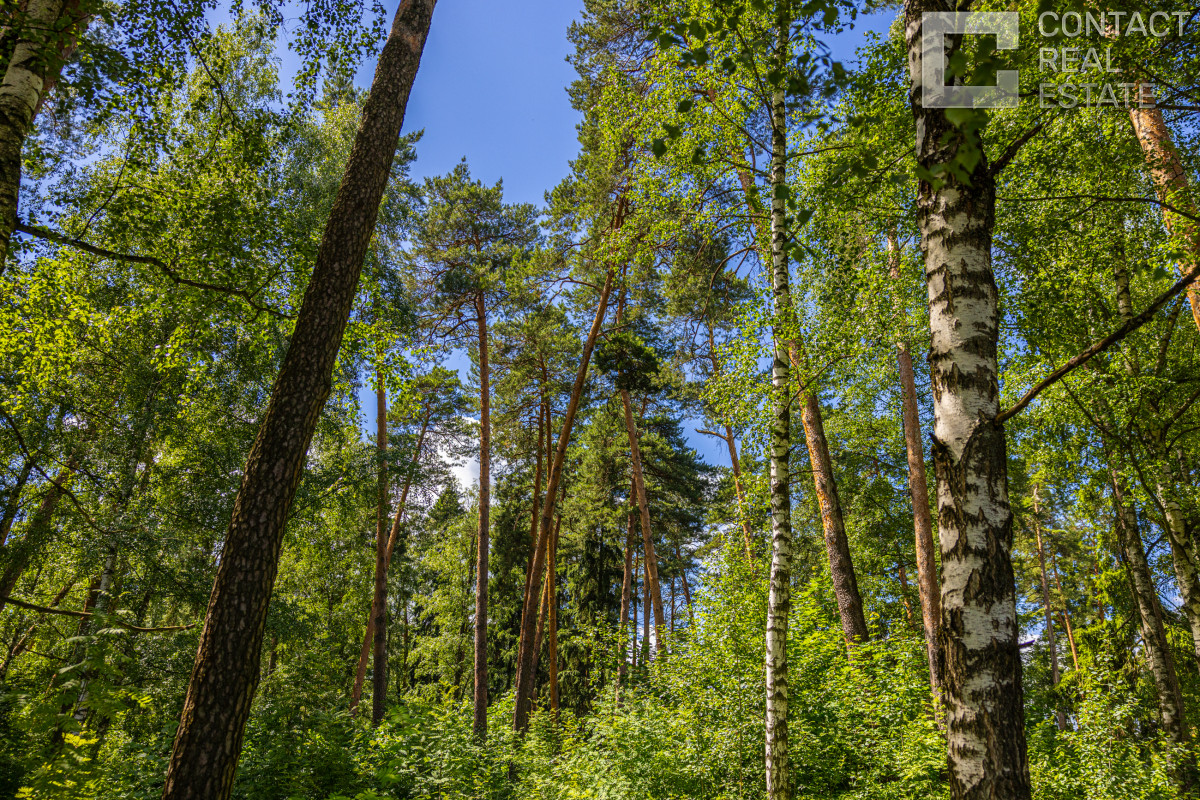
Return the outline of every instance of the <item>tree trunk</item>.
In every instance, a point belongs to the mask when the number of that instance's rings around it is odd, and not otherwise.
[[[1200,665],[1200,558],[1195,540],[1189,536],[1181,505],[1166,491],[1164,484],[1160,482],[1156,489],[1165,513],[1165,528],[1170,546],[1184,614],[1188,621],[1193,640],[1194,656]]]
[[[636,424],[633,418],[631,400],[628,390],[621,389],[620,394],[623,406],[625,425],[630,448],[632,479],[639,508],[649,594],[653,608],[655,629],[655,653],[661,652],[665,644],[665,619],[663,611],[657,556],[650,525],[650,516],[640,453]]]
[[[680,569],[681,587],[686,607],[688,612],[689,624],[694,625],[694,614],[689,586],[686,575],[687,569],[682,557],[680,545],[676,544],[676,557],[680,564]]]
[[[25,6],[22,25],[16,34],[18,38],[0,84],[0,276],[5,270],[11,237],[16,227],[23,145],[32,128],[33,119],[47,89],[55,81],[74,42],[85,16],[80,12],[80,0],[30,0]]]
[[[544,568],[544,545],[550,536],[554,505],[553,498],[557,495],[571,431],[585,383],[591,356],[605,316],[614,275],[611,270],[606,275],[595,316],[584,346],[579,366],[563,421],[563,426],[549,471],[546,494],[547,501],[542,509],[539,531],[539,546],[535,546],[533,561],[530,566],[530,578],[523,602],[517,664],[517,687],[514,706],[514,730],[524,732],[527,727],[533,693],[537,654],[534,646],[538,597],[541,591],[541,575]]]
[[[849,646],[866,642],[869,637],[861,596],[858,587],[847,536],[818,398],[814,392],[803,391],[804,404],[802,418],[822,521],[826,549],[844,637]]]
[[[58,505],[65,493],[66,486],[76,466],[73,458],[62,469],[46,489],[38,508],[31,517],[22,536],[18,541],[8,543],[0,553],[4,569],[0,577],[0,612],[4,609],[11,594],[30,560],[46,546],[53,534],[53,521]]]
[[[766,712],[765,717],[765,771],[767,800],[791,800],[788,718],[788,663],[786,650],[791,603],[790,590],[793,554],[790,457],[791,440],[790,381],[788,342],[790,338],[789,324],[794,314],[790,292],[785,192],[786,184],[786,95],[781,85],[773,91],[771,102],[771,149],[770,178],[772,193],[770,214],[771,238],[771,278],[774,309],[772,382],[774,409],[771,432],[770,487],[772,554],[769,577],[765,662]],[[781,72],[785,69],[788,57],[790,24],[784,3],[780,3],[776,26],[775,59]]]
[[[381,369],[377,374],[377,446],[378,472],[376,530],[376,559],[374,588],[372,604],[372,620],[370,626],[374,639],[372,702],[372,726],[377,728],[384,716],[387,684],[387,607],[386,602],[388,563],[388,528],[389,506],[387,469],[388,445],[386,388]]]
[[[1137,605],[1145,650],[1156,689],[1161,725],[1168,736],[1175,744],[1184,744],[1188,741],[1187,726],[1181,689],[1174,660],[1166,633],[1157,591],[1141,537],[1136,511],[1126,499],[1124,488],[1115,469],[1110,471],[1112,482],[1117,537],[1128,568],[1132,592]],[[1184,794],[1189,787],[1181,787]]]
[[[547,655],[550,696],[550,707],[556,719],[559,708],[559,700],[557,617],[558,596],[556,567],[558,542],[561,524],[561,512],[556,521],[547,556],[547,577],[546,594],[548,613],[547,625],[549,634]]]
[[[14,521],[20,508],[20,500],[22,492],[32,471],[34,462],[31,458],[24,460],[26,461],[11,490],[5,506],[4,516],[0,521],[0,548],[3,548],[6,543]]]
[[[425,440],[432,413],[427,407],[422,422],[409,472],[406,476],[398,506],[392,520],[391,529],[387,539],[387,546],[384,563],[385,576],[389,570],[395,548],[398,544],[401,523],[411,485],[413,472],[417,469]],[[354,714],[360,701],[368,659],[372,651],[372,644],[374,640],[375,622],[379,609],[386,606],[387,580],[383,580],[383,595],[373,597],[367,621],[367,628],[360,651],[355,680],[351,695],[350,712]]]
[[[1013,571],[1010,555],[1013,531],[1008,495],[1006,440],[1002,425],[995,422],[999,411],[997,347],[998,335],[997,291],[993,275],[991,250],[995,208],[995,181],[977,134],[971,140],[947,119],[945,110],[922,105],[922,12],[944,10],[931,0],[906,0],[905,25],[911,80],[910,99],[917,130],[916,155],[924,171],[944,166],[966,152],[975,163],[968,184],[946,172],[937,188],[924,177],[918,183],[917,211],[927,284],[932,339],[929,359],[934,406],[932,450],[938,489],[938,526],[942,563],[939,651],[946,726],[951,795],[956,800],[1029,800],[1031,793],[1023,715],[1023,694]]]
[[[932,521],[917,401],[914,369],[908,345],[902,337],[896,341],[897,363],[901,389],[902,415],[907,458],[909,491],[914,515],[915,550],[917,563],[918,586],[929,667],[931,690],[936,708],[941,701],[941,677],[938,673],[938,626],[941,612],[939,586]],[[899,282],[899,249],[895,233],[889,232],[887,240],[890,278]]]
[[[477,560],[476,602],[474,628],[474,699],[473,733],[478,742],[486,741],[487,729],[488,679],[487,670],[487,624],[488,618],[490,499],[490,382],[488,355],[488,335],[486,309],[483,293],[476,294],[476,315],[478,326],[481,432],[480,440],[479,507]]]
[[[1033,492],[1035,506],[1033,520],[1039,565],[1040,583],[1043,601],[1045,629],[1051,672],[1051,683],[1054,690],[1058,688],[1060,677],[1049,585],[1040,519],[1040,512],[1037,507],[1037,489],[1035,485]],[[1066,717],[1056,698],[1055,703],[1055,719],[1058,730],[1064,732],[1067,728]]]
[[[627,516],[627,534],[624,551],[624,560],[619,619],[620,643],[620,659],[618,669],[617,700],[620,701],[620,692],[624,685],[628,671],[627,661],[630,642],[629,633],[630,611],[632,595],[632,585],[635,579],[633,560],[633,554],[636,547],[635,540],[635,489],[631,480],[630,493],[630,510]]]
[[[1156,106],[1144,108],[1136,104],[1128,109],[1137,139],[1142,149],[1160,200],[1171,208],[1163,208],[1164,222],[1169,232],[1179,240],[1185,255],[1179,266],[1180,274],[1186,274],[1200,259],[1200,222],[1197,223],[1198,209],[1190,189],[1187,172],[1175,146],[1160,109]],[[1200,331],[1200,285],[1193,283],[1186,291],[1196,326]],[[1146,93],[1152,96],[1153,88],[1138,81],[1139,98]]]
[[[316,262],[266,414],[250,453],[222,551],[180,723],[173,746],[164,789],[163,800],[223,800],[230,797],[244,730],[259,677],[264,624],[277,570],[283,535],[310,441],[330,390],[332,371],[357,290],[361,269],[392,166],[409,94],[416,73],[436,0],[401,0],[382,52],[354,143],[317,255]]]

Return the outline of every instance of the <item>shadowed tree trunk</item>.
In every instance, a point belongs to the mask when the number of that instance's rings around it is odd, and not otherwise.
[[[849,646],[866,642],[869,637],[863,607],[848,542],[843,515],[817,394],[804,390],[802,420],[813,473],[815,491],[818,499],[828,561],[844,637]]]
[[[1008,495],[1006,439],[1002,424],[998,423],[998,294],[993,275],[991,251],[995,210],[995,179],[977,134],[970,137],[952,124],[943,110],[922,103],[922,13],[947,10],[935,0],[906,0],[904,20],[911,82],[910,99],[917,132],[915,154],[923,170],[939,169],[961,157],[971,165],[969,184],[946,172],[938,187],[924,177],[918,182],[917,213],[926,278],[931,332],[930,370],[934,407],[932,452],[937,482],[939,540],[942,560],[939,648],[951,794],[955,800],[1029,800],[1031,793],[1024,724],[1022,676],[1011,551],[1013,531]]]
[[[378,471],[376,530],[376,560],[374,589],[372,603],[372,620],[370,626],[374,639],[372,702],[372,726],[377,727],[384,718],[387,682],[387,618],[386,595],[388,567],[388,528],[389,506],[387,469],[388,445],[386,388],[381,370],[377,374],[377,443]]]
[[[72,458],[59,472],[55,479],[47,486],[37,509],[29,520],[20,539],[6,544],[0,554],[3,571],[0,575],[0,612],[5,608],[9,596],[32,558],[43,549],[52,537],[54,517],[60,502],[66,491],[66,486],[77,466]]]
[[[407,100],[419,63],[436,0],[401,0],[388,38],[383,47],[345,171],[317,255],[315,267],[261,427],[250,452],[223,547],[200,642],[166,776],[163,800],[224,800],[230,796],[246,723],[258,681],[265,619],[276,576],[284,530],[304,466],[308,446],[330,390],[332,371],[358,286],[361,269],[396,152]]]
[[[1125,490],[1116,470],[1110,470],[1118,539],[1128,569],[1132,592],[1137,605],[1144,647],[1156,689],[1160,719],[1163,729],[1175,744],[1185,744],[1188,740],[1184,703],[1174,660],[1166,634],[1161,606],[1142,540],[1136,512],[1125,496]],[[1191,786],[1181,786],[1184,793]]]
[[[15,519],[20,507],[20,500],[22,492],[32,471],[34,462],[31,458],[26,460],[10,492],[5,507],[4,515],[0,522],[0,549],[5,545]]]

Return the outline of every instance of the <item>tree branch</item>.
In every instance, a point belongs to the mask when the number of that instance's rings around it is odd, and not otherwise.
[[[1052,372],[1044,379],[1033,387],[1012,407],[999,413],[995,419],[995,424],[1001,424],[1022,410],[1043,391],[1095,356],[1121,340],[1150,320],[1164,304],[1187,289],[1189,285],[1200,279],[1200,264],[1188,272],[1167,291],[1156,299],[1143,311],[1130,319],[1107,336],[1099,340]]]
[[[6,602],[19,607],[38,612],[81,618],[91,618],[95,616],[93,613],[70,610],[38,605],[10,596],[6,598]],[[109,625],[138,633],[145,633],[166,632],[187,630],[195,627],[196,623],[180,626],[152,627],[151,628],[141,627],[117,621],[110,621]]]

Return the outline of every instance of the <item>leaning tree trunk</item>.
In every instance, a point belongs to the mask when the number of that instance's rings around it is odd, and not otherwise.
[[[388,564],[388,527],[389,507],[387,465],[388,445],[386,388],[381,370],[377,374],[377,451],[378,461],[376,532],[376,557],[374,589],[372,603],[373,616],[370,626],[373,636],[372,726],[377,727],[384,717],[387,685],[387,618],[386,595]]]
[[[8,500],[5,505],[4,517],[0,520],[0,549],[5,546],[14,521],[20,508],[21,495],[34,466],[34,461],[31,457],[26,459],[23,466],[10,491]]]
[[[1141,535],[1136,512],[1125,496],[1125,489],[1116,471],[1111,470],[1117,534],[1120,547],[1128,568],[1132,592],[1137,605],[1142,636],[1147,658],[1156,688],[1160,719],[1163,729],[1175,744],[1184,744],[1188,740],[1184,704],[1173,655],[1166,635],[1162,609],[1158,599],[1158,593],[1148,561]]]
[[[1198,209],[1189,185],[1188,174],[1175,146],[1160,109],[1153,104],[1152,87],[1139,81],[1137,85],[1140,99],[1143,94],[1150,94],[1148,108],[1137,104],[1129,108],[1131,121],[1161,202],[1165,204],[1163,210],[1164,220],[1169,232],[1180,240],[1185,256],[1179,265],[1181,274],[1189,272],[1200,259],[1200,222],[1197,218]],[[1200,284],[1192,283],[1186,290],[1195,324],[1200,330]]]
[[[487,673],[487,642],[489,550],[490,474],[490,382],[488,355],[488,335],[486,309],[483,293],[477,293],[475,305],[478,333],[480,392],[480,449],[476,583],[476,601],[474,627],[474,659],[473,732],[477,741],[482,742],[486,739],[487,731],[488,678]]]
[[[574,420],[577,413],[593,351],[605,317],[614,275],[611,269],[606,275],[595,316],[581,355],[580,363],[565,413],[561,432],[547,478],[546,501],[542,507],[538,538],[530,568],[522,610],[517,663],[517,685],[514,702],[514,729],[522,733],[527,729],[534,686],[537,653],[535,646],[539,598],[542,590],[542,576],[545,566],[545,558],[556,504],[552,501],[557,495]]]
[[[62,469],[46,489],[39,506],[30,519],[20,540],[6,544],[0,551],[0,564],[4,565],[0,576],[0,612],[5,608],[8,598],[31,559],[42,550],[51,539],[54,531],[54,517],[61,499],[67,491],[66,486],[77,467],[73,457]]]
[[[643,472],[636,424],[633,417],[629,391],[621,388],[620,393],[622,403],[626,430],[630,448],[632,478],[640,515],[648,585],[654,615],[655,635],[655,652],[661,652],[665,644],[665,625],[658,568],[658,560],[651,530],[648,501]]]
[[[940,615],[940,597],[932,519],[929,507],[929,494],[916,393],[915,375],[909,346],[902,335],[896,341],[896,357],[901,390],[902,415],[908,471],[908,482],[913,514],[919,593],[930,675],[931,691],[936,710],[941,702],[941,677],[938,673],[938,627]],[[889,275],[893,281],[900,281],[900,254],[896,234],[889,231],[887,238]]]
[[[25,5],[22,23],[14,33],[17,39],[0,84],[0,276],[4,272],[11,237],[16,227],[23,145],[31,130],[34,117],[49,86],[53,85],[86,17],[80,0],[31,0]]]
[[[774,412],[771,431],[770,486],[772,553],[769,577],[765,662],[766,711],[765,720],[765,765],[767,800],[791,800],[788,719],[788,663],[786,651],[791,604],[790,589],[793,553],[790,458],[791,436],[789,349],[791,320],[794,314],[790,292],[786,221],[786,96],[782,86],[773,91],[771,102],[772,145],[770,171],[772,194],[770,217],[771,233],[771,278],[774,308],[772,382]],[[776,27],[775,58],[781,70],[786,65],[790,28],[784,3],[780,3]]]
[[[838,493],[818,398],[815,392],[804,391],[802,419],[820,511],[828,561],[844,637],[848,646],[866,642],[869,637],[862,601],[850,552],[840,500]]]
[[[1184,615],[1188,621],[1193,641],[1193,650],[1196,661],[1200,665],[1200,556],[1195,539],[1189,534],[1181,505],[1166,489],[1162,481],[1155,486],[1165,513],[1165,529],[1170,547]]]
[[[998,294],[993,275],[991,251],[995,208],[995,181],[977,135],[970,138],[951,123],[942,109],[924,107],[921,98],[922,13],[945,10],[932,0],[906,0],[905,25],[911,80],[910,99],[917,130],[916,153],[919,165],[927,171],[950,163],[965,152],[974,164],[968,184],[947,173],[937,188],[924,177],[918,183],[917,212],[926,275],[931,335],[930,369],[934,406],[932,450],[938,489],[938,527],[942,560],[941,615],[939,638],[951,795],[957,800],[1029,800],[1031,793],[1024,725],[1022,677],[1011,552],[1013,529],[1008,494],[1006,439],[998,421]]]
[[[332,371],[358,287],[360,272],[386,185],[389,180],[411,86],[416,75],[436,0],[401,0],[382,52],[354,143],[317,255],[316,262],[266,414],[251,450],[228,529],[166,777],[163,800],[223,800],[231,794],[245,726],[259,678],[264,625],[277,571],[282,539],[311,438],[330,390]]]

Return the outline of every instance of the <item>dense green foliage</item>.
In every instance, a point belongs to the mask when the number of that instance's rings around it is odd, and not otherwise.
[[[871,641],[848,648],[839,620],[810,458],[798,434],[792,452],[796,559],[789,653],[792,786],[795,798],[948,799],[945,739],[931,691],[918,585],[896,345],[914,352],[924,447],[933,411],[920,354],[930,346],[902,30],[868,38],[855,63],[836,63],[827,43],[875,4],[794,3],[792,71],[775,75],[766,55],[774,3],[590,0],[571,30],[580,153],[540,209],[471,178],[467,162],[420,185],[408,177],[421,134],[402,137],[354,310],[290,520],[265,631],[262,675],[242,752],[234,796],[251,800],[411,798],[628,798],[738,800],[763,797],[772,324],[794,342],[791,392],[818,398]],[[98,12],[24,152],[20,237],[0,278],[0,572],[13,579],[0,614],[0,798],[158,798],[236,491],[292,328],[363,106],[350,68],[378,42],[382,17],[362,3],[310,3],[294,41],[303,67],[286,96],[273,53],[282,5],[237,3],[228,26],[209,29],[210,2],[112,2]],[[1182,294],[1008,421],[1009,484],[1030,774],[1038,800],[1176,798],[1180,765],[1195,764],[1200,670],[1179,562],[1200,550],[1200,338]],[[1197,246],[1166,225],[1152,173],[1124,108],[1041,109],[1029,104],[961,116],[992,164],[1002,160],[994,252],[1001,313],[1002,406],[1010,407],[1049,372],[1147,306],[1197,261]],[[400,533],[388,580],[388,716],[377,729],[349,703],[371,603],[380,466]],[[1168,128],[1191,187],[1200,179],[1197,29],[1153,49],[1121,40],[1114,57],[1159,79]],[[1159,605],[1186,712],[1185,742],[1165,732],[1114,490],[1132,507]],[[769,309],[766,158],[770,87],[788,90],[786,200],[794,311],[782,325]],[[524,588],[544,502],[554,503],[554,584],[542,600],[534,718],[526,733],[511,730]],[[489,575],[476,575],[479,489],[455,478],[479,451],[477,300],[488,316],[492,475]],[[612,294],[566,448],[559,496],[544,497],[585,338],[607,280]],[[488,738],[472,736],[472,656],[476,585],[487,585]],[[638,441],[665,620],[655,629],[629,429]],[[376,451],[372,394],[387,391],[389,448]],[[1049,2],[993,4],[1033,20]],[[959,69],[992,65],[989,54],[968,48]],[[1014,57],[1031,76],[1036,37]],[[718,444],[706,462],[695,436]]]

